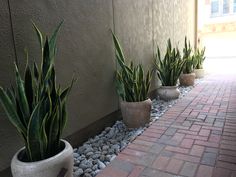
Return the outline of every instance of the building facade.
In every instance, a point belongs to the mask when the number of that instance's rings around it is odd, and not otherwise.
[[[207,46],[207,50],[206,53],[208,57],[232,57],[236,56],[236,53],[233,46],[236,46],[236,0],[205,0],[203,1],[199,0],[198,3],[198,41],[200,46]],[[223,46],[232,46],[226,48]]]

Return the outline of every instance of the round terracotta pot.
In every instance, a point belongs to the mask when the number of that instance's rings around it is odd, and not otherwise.
[[[179,98],[180,92],[177,86],[161,86],[161,87],[157,89],[157,92],[160,98],[161,99],[167,101],[174,99],[175,99]]]
[[[203,78],[204,76],[204,69],[195,69],[194,72],[196,76],[196,78]]]
[[[73,150],[71,146],[67,141],[63,140],[60,140],[64,143],[65,147],[61,152],[54,156],[44,160],[33,162],[23,162],[19,160],[19,155],[23,152],[25,148],[20,149],[14,156],[11,162],[11,169],[13,177],[57,177],[61,176],[66,177],[72,177],[73,175],[73,162],[74,164],[73,155]]]
[[[195,73],[191,73],[189,74],[181,74],[179,78],[180,85],[183,86],[193,86],[194,85],[195,77]]]
[[[147,99],[147,100],[140,102],[129,102],[121,101],[120,105],[123,119],[124,122],[128,128],[137,128],[145,126],[145,124],[149,122],[152,102],[150,99]]]

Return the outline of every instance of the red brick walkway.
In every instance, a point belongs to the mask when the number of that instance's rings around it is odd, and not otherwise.
[[[185,97],[163,115],[159,120],[154,123],[140,136],[135,139],[126,149],[122,151],[113,162],[96,176],[99,177],[172,177],[212,177],[236,177],[236,78],[230,77],[215,77],[207,77],[203,82],[198,85]]]

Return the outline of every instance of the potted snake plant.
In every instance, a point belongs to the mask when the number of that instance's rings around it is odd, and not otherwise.
[[[179,88],[178,90],[177,84],[179,77],[183,70],[186,60],[183,60],[177,47],[176,48],[172,48],[171,41],[172,40],[168,39],[167,47],[165,56],[162,59],[161,56],[159,47],[157,47],[157,52],[155,56],[154,65],[157,72],[158,77],[161,81],[162,85],[157,91],[158,95],[159,95],[160,99],[168,101],[169,100],[176,99],[179,97],[180,93]]]
[[[23,139],[25,146],[16,153],[13,158],[11,164],[11,169],[13,177],[55,177],[59,176],[68,177],[72,177],[73,167],[73,150],[70,144],[66,141],[61,139],[62,133],[65,127],[67,120],[67,116],[66,105],[68,93],[70,92],[74,79],[68,87],[63,90],[56,85],[56,78],[54,65],[54,61],[56,53],[56,36],[62,24],[61,22],[51,37],[41,35],[42,34],[35,24],[33,25],[39,40],[42,57],[41,65],[39,66],[35,63],[31,66],[28,62],[28,53],[27,56],[27,62],[24,74],[24,78],[21,77],[17,66],[15,63],[15,70],[16,88],[4,89],[0,86],[0,100],[3,107],[9,120],[16,128],[19,134]]]
[[[117,38],[113,32],[113,40],[115,47],[116,58],[120,68],[116,72],[116,76],[115,76],[117,92],[121,99],[120,106],[124,123],[130,128],[137,128],[143,126],[150,121],[150,114],[152,102],[148,97],[148,92],[150,87],[151,75],[148,70],[145,76],[143,68],[141,64],[135,66],[131,60],[130,64],[127,64],[123,51],[119,42]]]
[[[190,43],[190,42],[191,41],[187,42],[187,37],[185,37],[185,46],[183,50],[183,60],[186,60],[183,70],[183,72],[180,76],[179,81],[181,86],[192,86],[194,85],[195,77],[195,73],[193,71],[194,60],[194,56],[191,56],[192,50]]]
[[[194,73],[196,74],[196,78],[203,78],[204,76],[203,61],[204,63],[205,57],[205,47],[202,49],[197,48],[194,54]]]

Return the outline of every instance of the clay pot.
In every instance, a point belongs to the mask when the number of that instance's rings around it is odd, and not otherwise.
[[[194,72],[196,76],[196,78],[203,78],[205,74],[204,73],[204,69],[195,69]]]
[[[157,89],[157,92],[160,98],[161,99],[167,101],[174,99],[175,99],[179,98],[180,92],[177,86],[161,86],[161,87]]]
[[[191,73],[189,74],[181,74],[179,78],[180,85],[183,86],[193,86],[194,85],[195,77],[195,73]]]
[[[33,162],[23,162],[19,160],[19,157],[24,150],[25,148],[20,149],[14,156],[11,163],[11,169],[13,177],[56,177],[60,176],[67,177],[72,177],[73,175],[73,162],[74,164],[73,155],[73,150],[71,146],[67,141],[63,140],[61,140],[64,144],[64,148],[61,152],[54,156],[44,160]]]
[[[149,99],[146,100],[141,102],[129,102],[121,101],[121,103],[120,105],[124,123],[125,123],[128,128],[135,128],[144,127],[146,123],[148,123],[150,119],[150,116],[152,101]]]

